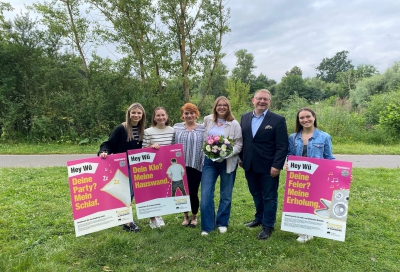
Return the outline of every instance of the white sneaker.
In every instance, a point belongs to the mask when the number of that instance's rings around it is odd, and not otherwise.
[[[223,226],[219,226],[221,227],[218,227],[220,233],[226,233],[227,231],[227,227]]]
[[[297,241],[303,243],[308,241],[314,238],[312,237],[314,236],[303,234],[299,234],[299,238],[298,236]]]
[[[157,222],[160,227],[163,226],[165,226],[165,222],[164,222],[162,217],[161,216],[157,216],[155,217]]]
[[[157,221],[157,220],[152,221],[151,219],[149,224],[152,229],[159,228],[160,226]]]
[[[202,231],[201,234],[201,236],[207,236],[209,233],[205,231]]]

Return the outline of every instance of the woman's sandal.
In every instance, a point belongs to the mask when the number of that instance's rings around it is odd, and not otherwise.
[[[183,223],[182,221],[182,226],[186,226],[185,227],[189,225],[190,225],[191,221],[189,220],[189,216],[185,216],[184,219]]]
[[[192,216],[192,220],[190,222],[190,227],[194,228],[194,226],[195,228],[198,222],[197,217],[198,216]]]

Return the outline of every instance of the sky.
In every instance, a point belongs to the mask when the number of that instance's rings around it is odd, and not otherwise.
[[[316,68],[324,58],[331,58],[338,52],[345,50],[349,51],[348,59],[352,60],[354,66],[361,64],[369,64],[374,66],[382,73],[396,61],[400,61],[400,1],[396,0],[296,0],[224,0],[226,5],[231,10],[230,25],[231,32],[226,35],[223,40],[223,50],[226,56],[222,61],[231,70],[236,66],[236,58],[234,54],[237,50],[246,49],[248,53],[253,54],[256,68],[253,72],[256,76],[262,73],[268,77],[279,82],[286,72],[296,65],[303,70],[303,77],[316,77]],[[8,0],[15,9],[14,14],[20,12],[24,4],[32,4],[34,0]],[[108,48],[98,54],[112,58],[115,54]]]

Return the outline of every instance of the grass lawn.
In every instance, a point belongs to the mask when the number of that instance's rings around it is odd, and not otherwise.
[[[254,209],[252,199],[248,191],[242,168],[238,170],[234,192],[230,225],[226,234],[212,233],[205,237],[200,236],[200,228],[185,228],[181,226],[182,214],[163,216],[167,226],[161,229],[151,230],[146,219],[137,221],[143,230],[138,233],[128,233],[117,227],[76,238],[73,223],[66,167],[49,167],[47,168],[0,168],[0,271],[208,271],[212,270],[217,271],[400,271],[399,197],[400,169],[354,169],[349,213],[347,223],[346,242],[341,242],[320,238],[316,238],[304,244],[297,243],[296,235],[288,232],[280,231],[281,211],[282,203],[279,204],[276,231],[268,241],[258,241],[256,237],[260,229],[248,229],[242,224],[253,219]],[[283,195],[285,172],[281,177],[280,196]]]

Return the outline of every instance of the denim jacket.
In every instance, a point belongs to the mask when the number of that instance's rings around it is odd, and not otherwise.
[[[307,157],[329,159],[336,159],[332,154],[332,146],[331,137],[329,134],[316,128],[312,136],[308,141],[307,150]],[[291,134],[289,137],[288,155],[302,156],[303,148],[303,141],[301,137],[302,130],[296,135],[296,133]]]

